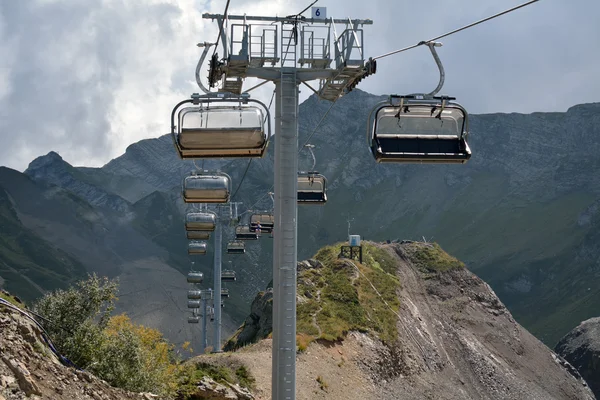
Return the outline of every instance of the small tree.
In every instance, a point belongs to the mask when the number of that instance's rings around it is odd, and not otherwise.
[[[96,359],[102,337],[102,332],[107,326],[110,315],[114,308],[118,286],[117,281],[112,281],[105,277],[101,278],[94,274],[88,276],[88,279],[77,282],[75,287],[71,287],[66,290],[57,290],[47,294],[34,304],[34,310],[52,322],[43,321],[43,325],[53,340],[60,352],[80,367],[86,368]]]

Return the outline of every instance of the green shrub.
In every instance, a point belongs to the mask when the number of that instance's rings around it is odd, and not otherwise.
[[[44,322],[44,326],[61,353],[80,367],[89,371],[114,386],[137,392],[148,391],[166,396],[176,393],[178,381],[183,373],[183,368],[173,358],[173,346],[168,344],[159,331],[133,323],[125,314],[110,317],[116,299],[117,283],[106,278],[99,278],[95,275],[90,275],[87,280],[76,283],[76,287],[57,291],[47,294],[35,304],[34,309],[52,322]]]

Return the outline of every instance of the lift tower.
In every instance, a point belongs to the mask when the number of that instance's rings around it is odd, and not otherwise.
[[[297,188],[298,166],[298,101],[299,85],[304,84],[324,100],[334,101],[350,91],[366,76],[375,72],[375,61],[364,59],[362,26],[372,24],[372,20],[326,18],[326,8],[312,7],[312,18],[296,15],[281,17],[203,14],[203,18],[218,21],[223,54],[220,58],[217,53],[210,59],[209,86],[214,87],[221,83],[220,91],[241,95],[243,79],[252,77],[274,82],[276,86],[274,208],[275,225],[274,231],[273,286],[274,294],[273,315],[272,398],[278,400],[294,400],[296,389],[296,291],[297,265]],[[308,81],[320,80],[318,89],[308,85]],[[336,25],[344,25],[339,35],[336,30]]]

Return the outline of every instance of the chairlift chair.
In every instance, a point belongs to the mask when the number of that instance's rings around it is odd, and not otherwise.
[[[314,204],[321,205],[327,203],[327,181],[325,176],[316,172],[299,172],[298,177],[297,200],[299,204]]]
[[[236,275],[235,271],[229,270],[223,270],[221,276],[221,281],[226,282],[235,282],[236,280]]]
[[[370,143],[371,151],[378,163],[388,162],[401,163],[465,163],[471,158],[471,151],[467,142],[468,130],[468,113],[460,104],[452,102],[453,98],[421,95],[391,96],[388,101],[378,104],[371,113],[370,120]]]
[[[171,134],[176,150],[182,159],[203,158],[261,157],[265,154],[271,134],[270,115],[268,108],[265,104],[257,100],[250,99],[248,94],[234,95],[227,93],[214,93],[204,96],[194,93],[191,98],[178,103],[173,110],[171,116]]]
[[[200,318],[197,316],[188,316],[187,321],[188,323],[193,324],[198,324],[200,322]]]
[[[227,253],[230,254],[244,254],[245,252],[245,245],[243,241],[236,240],[234,241],[230,241],[227,245]]]
[[[187,305],[188,308],[193,309],[199,309],[201,305],[201,304],[200,300],[188,300]]]
[[[206,255],[207,251],[207,244],[206,242],[193,240],[189,242],[188,247],[188,254],[191,255]]]
[[[216,216],[214,213],[206,212],[191,212],[186,214],[185,222],[185,226],[187,231],[206,231],[211,232],[215,230],[216,224]]]
[[[197,284],[201,284],[203,281],[203,273],[198,271],[189,271],[187,275],[187,281],[188,283]]]
[[[256,232],[252,231],[248,225],[238,225],[235,230],[236,240],[256,240],[258,239],[258,235]]]
[[[222,288],[221,291],[221,297],[224,298],[228,298],[230,297],[229,290],[228,288]]]
[[[250,220],[250,230],[254,232],[260,223],[261,231],[268,233],[270,233],[274,226],[274,217],[273,213],[269,212],[256,212],[251,215]]]
[[[376,105],[370,113],[367,126],[367,138],[372,154],[377,162],[412,163],[465,163],[471,158],[471,151],[467,143],[468,130],[468,112],[459,104],[452,101],[456,98],[445,96],[437,96],[443,85],[445,78],[444,68],[435,48],[443,45],[437,42],[421,42],[428,47],[439,69],[439,81],[437,87],[429,93],[402,96],[392,95],[387,100]]]
[[[201,299],[201,290],[189,290],[187,293],[187,298],[190,300],[196,300]]]
[[[188,240],[209,240],[210,238],[210,232],[206,231],[186,231],[186,236]]]
[[[193,174],[186,177],[183,183],[183,198],[186,203],[225,203],[229,202],[231,191],[231,178],[225,173],[218,172],[212,173]]]

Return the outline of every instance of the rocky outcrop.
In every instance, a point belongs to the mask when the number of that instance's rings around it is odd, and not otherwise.
[[[247,389],[243,388],[236,384],[231,384],[226,382],[222,383],[218,383],[213,379],[205,375],[196,385],[194,394],[194,398],[209,400],[254,400],[255,398]]]
[[[584,321],[561,339],[555,347],[555,351],[567,360],[570,364],[574,366],[581,375],[586,381],[594,392],[596,396],[600,398],[600,317],[596,317]]]
[[[52,151],[46,155],[39,157],[32,161],[24,173],[35,180],[52,184],[64,188],[86,200],[86,201],[95,206],[104,207],[123,213],[129,211],[130,203],[114,193],[110,193],[105,190],[99,185],[95,185],[87,181],[85,175],[63,160],[61,156]]]
[[[105,382],[86,372],[64,366],[46,344],[39,327],[21,313],[0,304],[0,400],[21,400],[27,397],[57,400],[123,400],[127,399],[146,400],[160,400],[158,396],[148,393],[133,393],[111,387]]]
[[[309,296],[317,303],[310,310],[298,308],[298,347],[303,337],[316,336],[316,340],[299,353],[297,361],[298,398],[345,400],[351,389],[356,398],[398,399],[497,400],[547,400],[570,399],[593,400],[594,396],[577,371],[517,323],[491,287],[438,247],[429,243],[409,242],[382,245],[365,242],[363,251],[372,259],[362,264],[350,260],[335,260],[336,250],[331,250],[322,263],[313,261],[299,263],[299,287],[315,285]],[[268,392],[270,383],[271,341],[267,339],[253,345],[244,347],[232,354],[202,356],[205,362],[244,362],[256,378],[256,394]],[[334,314],[354,312],[348,317],[358,319],[363,312],[368,318],[362,322],[368,326],[371,320],[377,320],[388,308],[397,330],[395,339],[381,340],[382,331],[364,328],[346,333],[343,339],[334,341],[323,339],[326,330],[331,330]],[[395,294],[385,281],[399,280]],[[335,284],[342,291],[330,292],[327,287]],[[375,271],[388,270],[387,279]],[[357,301],[363,309],[358,309],[348,303]],[[253,312],[263,315],[267,309]],[[399,302],[395,304],[392,296],[397,296]]]
[[[256,342],[268,336],[272,331],[273,288],[270,288],[265,291],[259,292],[252,303],[250,313],[242,325],[229,341],[224,346],[224,351],[231,351],[243,346]]]

